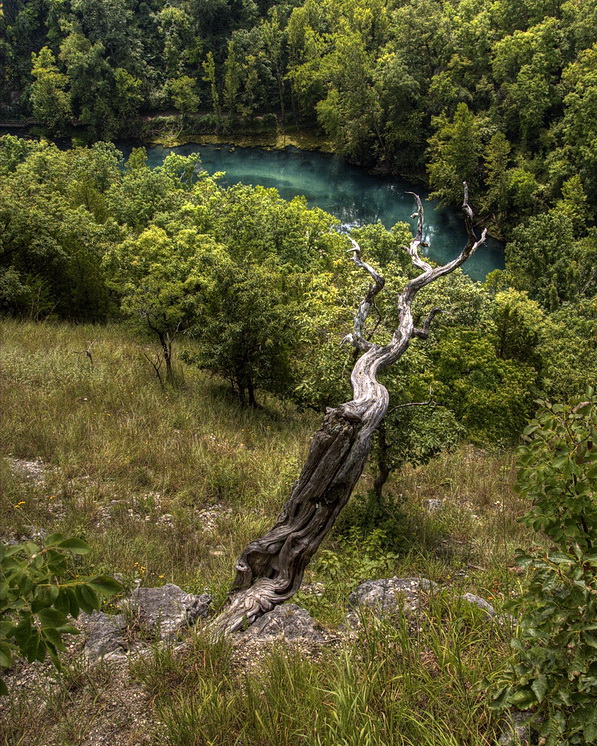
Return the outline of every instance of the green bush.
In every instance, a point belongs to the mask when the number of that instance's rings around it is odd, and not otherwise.
[[[79,577],[74,570],[71,556],[88,554],[89,546],[80,539],[55,534],[48,537],[44,549],[31,541],[13,545],[0,542],[0,671],[11,666],[16,655],[24,656],[29,662],[44,660],[47,652],[57,668],[61,668],[57,652],[65,650],[63,634],[78,634],[78,630],[69,622],[69,617],[76,618],[81,610],[89,614],[100,606],[100,596],[110,596],[122,590],[120,584],[108,576]],[[0,677],[0,695],[8,693],[5,683]]]
[[[564,405],[543,403],[538,415],[525,430],[529,442],[520,449],[518,490],[534,503],[523,522],[549,539],[549,548],[536,547],[533,551],[518,556],[517,563],[530,571],[529,584],[525,594],[512,605],[519,619],[519,634],[512,642],[513,657],[502,679],[494,703],[497,707],[513,706],[523,710],[535,708],[534,719],[547,746],[597,743],[597,553],[597,398],[589,388],[586,398],[579,403]]]

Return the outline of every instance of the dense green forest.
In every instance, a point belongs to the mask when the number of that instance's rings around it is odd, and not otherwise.
[[[466,178],[477,197],[478,210],[491,219],[494,230],[509,237],[514,225],[530,220],[529,230],[579,239],[589,233],[597,196],[595,134],[597,4],[594,0],[558,2],[551,0],[450,0],[336,0],[275,3],[270,0],[184,0],[171,4],[158,0],[73,0],[62,2],[8,0],[0,17],[0,116],[6,119],[35,117],[51,135],[70,134],[75,123],[94,139],[145,135],[160,129],[160,114],[176,112],[185,130],[226,132],[294,124],[322,129],[335,151],[361,164],[396,172],[426,174],[434,191],[446,202],[459,202],[461,181]],[[567,293],[556,283],[556,290],[563,299]]]

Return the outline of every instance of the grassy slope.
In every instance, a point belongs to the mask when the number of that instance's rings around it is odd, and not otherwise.
[[[220,382],[185,367],[183,388],[163,394],[142,352],[139,341],[121,327],[37,325],[3,321],[0,351],[0,456],[41,460],[49,466],[44,483],[34,484],[16,476],[6,459],[0,459],[0,536],[28,534],[31,526],[85,537],[92,547],[88,569],[120,573],[129,588],[138,580],[151,586],[173,581],[192,593],[208,587],[217,601],[224,598],[236,557],[247,542],[270,524],[289,491],[318,419],[269,399],[261,412],[242,411]],[[208,653],[199,636],[182,658],[163,651],[152,664],[132,671],[146,685],[165,730],[151,742],[185,745],[225,744],[489,744],[494,736],[484,698],[475,684],[495,668],[507,646],[507,632],[458,600],[459,594],[472,590],[498,605],[517,587],[517,578],[508,568],[515,547],[527,541],[515,519],[524,509],[512,491],[513,465],[511,454],[491,455],[464,448],[459,454],[440,458],[424,469],[407,469],[389,485],[387,533],[362,540],[353,527],[364,520],[369,476],[364,476],[347,514],[308,573],[307,582],[323,582],[323,596],[301,593],[298,600],[326,625],[341,624],[346,596],[362,580],[375,577],[425,575],[445,588],[429,609],[429,618],[414,639],[398,626],[367,627],[349,650],[316,660],[274,654],[255,684],[241,677],[224,649]],[[85,743],[85,727],[66,739],[47,740],[39,713],[24,712],[2,741],[7,744]],[[48,716],[58,725],[80,705],[66,687],[67,708],[62,701]],[[430,515],[422,505],[425,498],[445,498],[443,509]],[[93,340],[93,365],[82,353]],[[85,680],[88,691],[95,674]],[[212,510],[207,524],[204,509]]]

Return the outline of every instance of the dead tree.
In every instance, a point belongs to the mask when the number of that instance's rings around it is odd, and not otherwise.
[[[419,274],[407,282],[398,299],[398,325],[389,344],[378,345],[365,338],[364,328],[375,297],[384,287],[384,278],[362,259],[359,245],[352,239],[352,261],[371,276],[372,282],[356,313],[352,333],[346,338],[360,353],[351,373],[353,399],[333,409],[328,409],[322,424],[313,437],[300,475],[275,525],[265,535],[247,545],[236,565],[236,575],[229,598],[223,610],[213,623],[212,629],[221,634],[232,632],[249,625],[276,605],[286,601],[299,589],[306,567],[348,500],[363,470],[371,445],[371,437],[387,413],[389,398],[386,388],[377,381],[378,371],[397,362],[406,351],[413,337],[426,339],[434,316],[439,309],[431,311],[420,328],[415,327],[411,306],[419,291],[462,265],[486,239],[486,230],[477,240],[473,226],[473,213],[468,203],[468,190],[465,183],[463,208],[468,240],[459,256],[447,264],[433,268],[418,253],[423,240],[424,214],[420,198],[414,194],[417,206],[417,231],[406,250]]]

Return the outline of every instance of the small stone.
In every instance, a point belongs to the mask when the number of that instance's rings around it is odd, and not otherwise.
[[[196,621],[200,617],[204,618],[208,616],[212,599],[207,593],[199,595],[188,594],[174,584],[167,584],[161,587],[155,588],[138,587],[133,591],[130,604],[132,612],[137,615],[140,623],[151,631],[156,633],[160,639],[171,639]]]
[[[507,714],[504,725],[504,729],[498,739],[499,746],[528,746],[531,741],[531,733],[530,724],[532,714],[514,711]]]
[[[372,608],[381,613],[390,613],[415,611],[423,604],[428,594],[437,588],[437,584],[425,578],[418,577],[404,578],[396,578],[372,580],[362,582],[349,598],[349,605],[354,608],[361,607],[367,607]]]
[[[487,613],[488,616],[495,618],[496,616],[496,612],[494,608],[491,604],[481,597],[471,593],[467,593],[461,596],[462,599],[470,603],[475,605]]]

